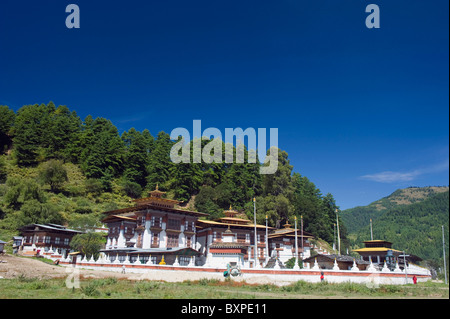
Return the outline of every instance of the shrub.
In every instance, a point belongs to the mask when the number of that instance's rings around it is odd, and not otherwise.
[[[84,183],[85,187],[86,193],[90,193],[94,195],[100,195],[103,190],[103,186],[101,181],[97,179],[89,178],[90,179],[86,179]]]
[[[84,287],[81,288],[82,293],[86,295],[86,296],[93,297],[101,295],[97,288],[97,285],[93,284],[89,284],[88,286]]]
[[[142,192],[142,188],[138,183],[126,180],[122,184],[122,188],[125,194],[133,198],[138,198],[141,196]]]
[[[28,285],[28,289],[31,290],[47,289],[49,286],[49,284],[45,281],[39,279],[32,282]]]
[[[52,159],[42,164],[39,174],[39,179],[45,184],[49,184],[52,192],[60,191],[62,186],[68,179],[67,171],[65,168],[62,161]]]

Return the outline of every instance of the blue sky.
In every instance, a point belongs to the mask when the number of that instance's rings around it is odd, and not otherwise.
[[[357,1],[343,0],[301,1],[297,0],[259,1],[172,1],[106,1],[100,0],[42,1],[24,1],[2,0],[0,4],[0,102],[16,110],[25,104],[52,102],[69,106],[83,118],[89,114],[111,119],[121,132],[132,127],[141,130],[147,127],[154,136],[161,130],[170,133],[175,127],[184,127],[192,131],[192,120],[201,119],[203,128],[215,127],[223,131],[228,127],[279,128],[279,148],[287,151],[295,171],[309,178],[324,193],[332,193],[341,209],[368,204],[400,188],[412,186],[448,185],[449,139],[449,66],[448,1],[386,0]],[[370,2],[380,6],[380,29],[369,29],[365,27],[366,7]],[[80,9],[80,29],[66,29],[66,5],[76,3]]]

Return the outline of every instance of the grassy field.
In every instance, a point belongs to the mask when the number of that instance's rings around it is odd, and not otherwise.
[[[67,288],[65,278],[45,280],[23,276],[12,279],[0,279],[0,299],[7,299],[275,299],[320,298],[449,298],[448,285],[436,283],[419,283],[418,285],[392,286],[388,285],[377,288],[369,288],[361,284],[345,283],[341,284],[319,283],[313,284],[300,281],[288,286],[280,287],[273,285],[251,285],[244,282],[222,281],[213,280],[187,281],[180,283],[173,283],[153,281],[134,281],[114,278],[94,279],[80,278],[80,288]]]

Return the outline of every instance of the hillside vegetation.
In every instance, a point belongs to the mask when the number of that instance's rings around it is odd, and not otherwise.
[[[112,122],[104,118],[94,118],[89,115],[83,121],[74,111],[63,105],[57,106],[51,102],[47,104],[24,105],[16,113],[7,106],[0,106],[0,155],[0,191],[0,238],[6,240],[20,227],[29,223],[61,223],[76,228],[88,227],[99,223],[102,212],[132,205],[131,199],[145,196],[158,185],[159,189],[167,192],[167,197],[183,201],[181,206],[207,213],[211,219],[223,216],[223,211],[231,206],[253,220],[253,198],[256,198],[257,222],[264,223],[267,214],[270,226],[282,225],[288,220],[293,224],[293,216],[303,216],[305,230],[330,243],[333,239],[333,226],[337,206],[331,193],[325,195],[306,177],[295,171],[289,160],[287,151],[277,149],[278,169],[273,175],[259,175],[260,162],[248,163],[248,150],[244,150],[245,163],[236,163],[236,150],[233,146],[234,162],[174,164],[170,159],[170,150],[177,141],[171,140],[169,134],[162,131],[153,136],[147,128],[141,132],[133,128],[120,134]],[[345,246],[346,229],[341,220],[342,245]],[[203,140],[202,145],[208,144],[209,140]],[[222,150],[226,145],[221,140]]]
[[[374,202],[366,206],[360,206],[342,211],[342,217],[347,227],[348,233],[354,233],[364,227],[369,226],[370,219],[375,220],[389,210],[402,205],[408,205],[423,201],[436,194],[449,191],[449,187],[447,186],[437,187],[431,186],[429,187],[411,187],[397,190],[390,195]]]
[[[412,190],[416,196],[412,198],[408,197],[409,204],[393,205],[393,199],[381,201],[392,204],[391,208],[378,211],[379,215],[373,220],[373,239],[392,241],[394,249],[402,250],[409,254],[416,255],[424,259],[426,264],[436,269],[442,268],[443,263],[442,224],[444,228],[446,247],[446,254],[447,266],[449,255],[448,248],[449,239],[448,235],[449,227],[449,194],[448,187],[440,187],[442,188],[410,189],[396,191],[393,197],[403,203],[407,200],[402,198]],[[367,224],[348,235],[352,248],[359,248],[364,246],[363,241],[370,240],[370,225]],[[423,197],[418,194],[428,194],[428,197]],[[416,202],[410,204],[414,199]]]

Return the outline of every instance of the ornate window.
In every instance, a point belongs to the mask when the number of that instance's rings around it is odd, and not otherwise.
[[[191,238],[192,237],[188,236],[186,238],[186,247],[189,248],[191,247],[191,242],[192,244]]]
[[[159,233],[153,233],[152,240],[152,245],[151,243],[152,248],[159,248]]]
[[[167,237],[167,247],[178,247],[178,235],[176,234],[168,234]]]
[[[159,217],[152,216],[151,221],[151,225],[152,227],[156,227],[161,228],[162,220],[162,219],[163,218]]]
[[[180,230],[180,220],[178,219],[168,219],[168,229],[176,230]]]

